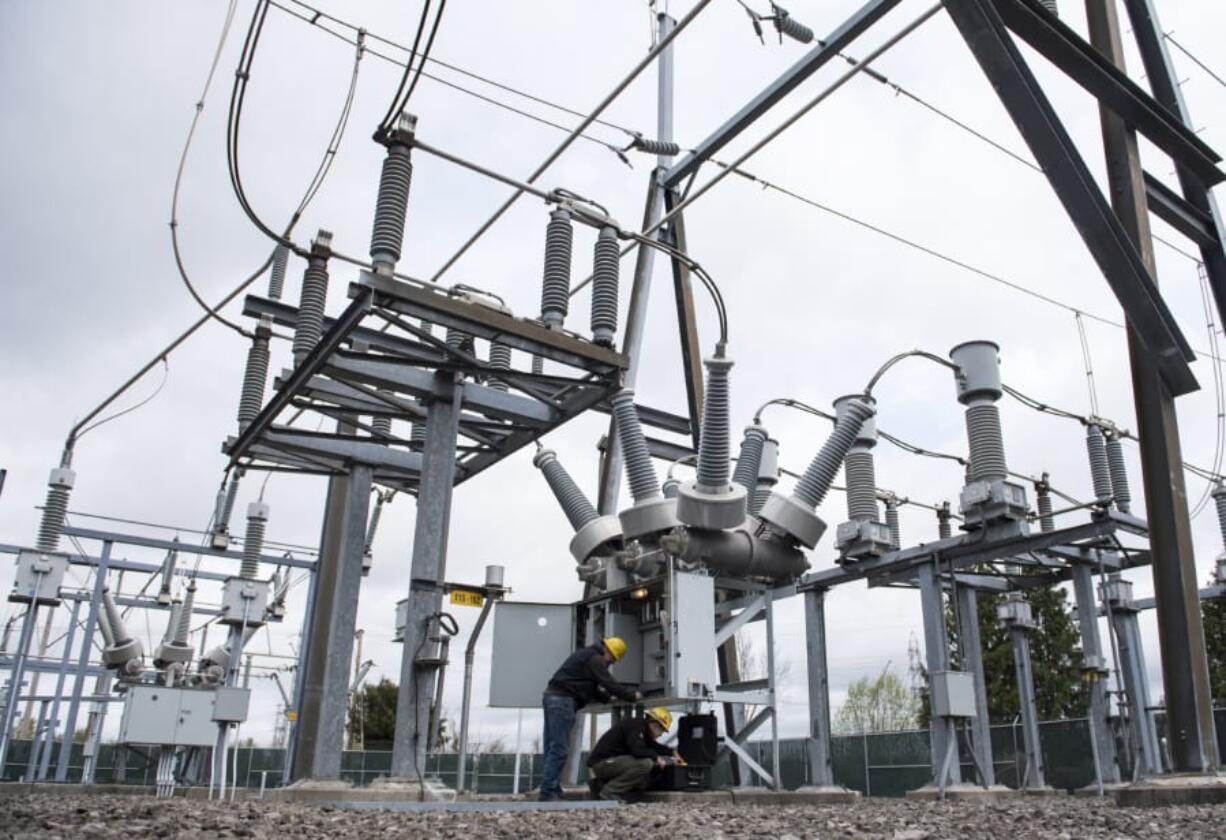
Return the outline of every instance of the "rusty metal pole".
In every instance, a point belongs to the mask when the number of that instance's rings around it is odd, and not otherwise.
[[[1203,628],[1200,616],[1194,556],[1174,398],[1159,374],[1153,358],[1130,327],[1128,337],[1149,530],[1172,769],[1176,772],[1204,772],[1219,766]],[[1144,181],[1135,131],[1105,105],[1099,105],[1110,194],[1113,209],[1153,277],[1156,273]],[[1112,0],[1085,0],[1091,44],[1123,70],[1124,56],[1117,10]]]

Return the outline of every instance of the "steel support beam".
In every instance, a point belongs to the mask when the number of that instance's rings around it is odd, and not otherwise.
[[[1038,717],[1028,628],[1013,626],[1010,630],[1014,661],[1025,756],[1025,766],[1018,785],[1023,789],[1038,789],[1046,787],[1045,771],[1038,722]]]
[[[455,476],[455,451],[459,423],[461,391],[451,373],[436,373],[434,397],[428,406],[423,464],[412,553],[409,601],[404,632],[391,772],[394,778],[421,780],[424,776],[430,706],[439,665],[429,663],[437,658],[438,643],[430,632],[442,603],[453,484]]]
[[[1057,195],[1152,358],[1169,390],[1177,396],[1199,387],[1188,365],[1195,356],[1157,289],[1152,272],[1138,252],[1138,247],[1098,188],[1094,178],[1010,36],[992,0],[945,0],[945,7],[1039,163]]]
[[[1073,567],[1072,577],[1082,649],[1085,660],[1083,666],[1084,680],[1089,686],[1087,714],[1097,767],[1102,783],[1113,784],[1121,780],[1119,764],[1114,738],[1109,723],[1109,705],[1106,680],[1107,673],[1098,624],[1098,613],[1094,590],[1092,570],[1088,564],[1078,564]]]
[[[1100,105],[1111,110],[1175,160],[1194,173],[1207,185],[1219,183],[1224,177],[1215,165],[1222,159],[1172,112],[1164,108],[1137,85],[1103,51],[1088,43],[1059,18],[1043,9],[1038,0],[991,0],[1004,24],[1099,101]]]
[[[691,432],[692,445],[697,450],[700,438],[704,384],[702,358],[697,331],[693,292],[689,266],[674,257],[671,261],[683,367]],[[681,253],[688,253],[683,216],[679,214],[670,220],[666,229],[672,246]],[[665,210],[670,213],[680,201],[678,193],[672,189],[665,192]]]
[[[789,93],[822,67],[834,59],[860,35],[897,5],[901,0],[870,0],[815,47],[702,142],[664,175],[662,182],[667,189],[676,189],[684,179],[697,171],[700,166],[741,133],[748,128]]]
[[[1191,130],[1193,125],[1190,113],[1183,98],[1178,79],[1166,48],[1165,39],[1152,0],[1123,0],[1130,18],[1150,87],[1156,100]],[[1226,323],[1226,250],[1223,245],[1223,235],[1226,231],[1216,199],[1196,175],[1177,161],[1176,172],[1184,197],[1190,206],[1211,221],[1212,241],[1198,242],[1210,285],[1217,305],[1220,323]]]
[[[949,651],[942,591],[937,577],[934,563],[925,563],[919,567],[918,572],[923,622],[926,663],[929,672],[949,670]],[[958,784],[961,780],[960,763],[957,759],[956,728],[952,719],[934,717],[930,724],[931,756],[934,782],[942,791],[947,783]],[[946,764],[946,757],[952,748],[955,759]]]
[[[1152,347],[1130,320],[1129,343],[1150,542],[1172,769],[1177,772],[1204,772],[1219,766],[1204,636],[1197,593],[1197,578],[1174,396],[1181,393],[1154,368],[1161,369],[1161,361],[1154,358]],[[1116,114],[1100,108],[1108,180],[1114,209],[1135,246],[1139,248],[1150,272],[1154,271],[1154,257],[1136,134]],[[1087,0],[1086,5],[1091,44],[1118,67],[1123,67],[1123,45],[1115,4],[1106,0]]]
[[[1135,749],[1136,775],[1144,778],[1162,773],[1162,762],[1159,741],[1150,701],[1144,655],[1139,626],[1137,608],[1130,609],[1117,606],[1111,610],[1111,620],[1116,636],[1125,691],[1128,699],[1128,711]]]
[[[295,779],[339,779],[349,699],[349,664],[352,658],[362,574],[362,563],[373,471],[369,464],[353,463],[347,475],[330,479],[324,535],[320,559],[321,586],[316,588],[316,605],[312,616],[311,641],[295,737]]]
[[[804,592],[804,608],[808,681],[809,727],[808,754],[810,783],[817,787],[826,787],[834,785],[832,757],[831,724],[825,617],[825,589],[811,589]]]
[[[65,724],[65,735],[75,735],[76,728],[93,641],[97,626],[98,614],[100,607],[113,545],[110,541],[103,541],[95,572],[93,590],[86,619],[80,651],[77,660],[73,681],[72,694]],[[65,737],[62,741],[57,759],[55,782],[67,782],[73,737]]]
[[[38,767],[35,777],[39,782],[45,780],[48,774],[54,743],[55,730],[59,723],[59,710],[64,691],[77,630],[81,601],[76,599],[72,605],[69,627],[64,639],[64,647],[57,671],[56,686],[50,708],[47,739],[39,757]],[[70,743],[73,739],[71,731],[65,728],[62,741]],[[87,651],[89,647],[88,640],[85,645]]]
[[[971,723],[972,745],[982,777],[980,781],[985,788],[996,784],[991,741],[991,732],[988,702],[979,626],[977,592],[971,587],[961,587],[956,590],[955,605],[959,638],[958,647],[961,669],[970,672],[973,677],[977,716]]]

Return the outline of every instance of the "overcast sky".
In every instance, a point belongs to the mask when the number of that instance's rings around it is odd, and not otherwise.
[[[6,410],[0,413],[0,466],[9,470],[0,503],[0,542],[32,544],[46,480],[71,425],[199,315],[175,271],[167,225],[175,168],[225,15],[225,2],[7,2],[0,4],[4,275],[0,325]],[[1090,403],[1074,315],[737,177],[729,177],[686,213],[690,252],[713,274],[728,302],[735,430],[769,398],[789,396],[822,406],[859,389],[886,357],[914,347],[942,354],[965,339],[998,341],[1004,380],[1039,399],[1088,414]],[[1095,315],[1119,322],[1120,309],[1044,177],[877,82],[860,75],[744,165],[751,173]],[[72,510],[196,529],[205,527],[224,462],[219,446],[233,430],[247,342],[212,323],[170,357],[167,383],[150,404],[86,436],[77,448]],[[586,113],[618,83],[650,46],[650,14],[644,2],[477,2],[449,3],[432,54],[440,59]],[[241,155],[246,192],[262,217],[278,227],[296,205],[327,143],[348,86],[353,49],[275,8],[269,12],[244,111]],[[582,593],[568,552],[569,526],[524,450],[456,490],[447,579],[479,582],[484,564],[501,563],[516,600],[570,602]],[[204,297],[216,301],[264,260],[271,246],[238,209],[225,174],[226,104],[252,1],[242,0],[188,161],[179,211],[184,261]],[[735,0],[715,0],[676,42],[676,138],[691,148],[806,50],[794,42],[759,44]],[[365,254],[383,148],[369,140],[399,81],[400,69],[369,55],[362,61],[352,119],[331,175],[296,231],[300,242],[326,227],[340,251]],[[874,65],[891,79],[1029,160],[1025,145],[947,17],[940,13]],[[526,177],[565,135],[424,78],[411,101],[422,140],[515,176]],[[888,666],[906,676],[908,638],[921,632],[918,594],[852,584],[828,597],[831,687],[836,705],[852,680]],[[429,277],[506,197],[507,188],[419,153],[415,166],[401,270]],[[520,316],[537,313],[546,207],[524,198],[445,277],[498,292]],[[913,360],[893,370],[877,389],[880,426],[926,448],[964,453],[963,423],[948,370]],[[400,650],[392,641],[394,604],[407,593],[414,500],[399,496],[385,514],[358,615],[375,678],[398,678]],[[1001,405],[1009,465],[1081,498],[1091,495],[1082,428],[1005,400]],[[539,182],[597,198],[627,228],[639,223],[652,159],[636,155],[631,170],[602,145],[579,140]],[[638,400],[677,413],[685,411],[670,288],[658,282],[652,298]],[[324,479],[276,475],[268,482],[269,539],[313,546],[319,539]],[[1086,318],[1101,414],[1135,430],[1124,332]],[[884,444],[877,449],[879,485],[927,503],[955,499],[963,481],[957,465],[908,456]],[[1195,263],[1158,244],[1159,279],[1171,308],[1193,347],[1210,346]],[[1033,65],[1097,176],[1103,175],[1098,111],[1093,100],[1036,57]],[[1226,9],[1217,3],[1166,0],[1158,8],[1179,42],[1214,67],[1226,32]],[[784,683],[782,733],[805,731],[803,626],[799,598],[777,609],[779,658],[792,665]],[[1178,401],[1185,458],[1207,467],[1214,462],[1217,424],[1212,367],[1204,357],[1193,366],[1203,389]],[[1197,127],[1210,145],[1226,146],[1226,90],[1178,52],[1174,55]],[[577,418],[545,441],[593,496],[603,415]],[[394,41],[410,41],[421,5],[317,0],[320,7]],[[764,418],[789,469],[804,469],[830,427],[804,414],[773,408]],[[651,68],[607,110],[610,122],[655,135],[657,76]],[[846,70],[832,62],[720,155],[731,160]],[[855,10],[858,0],[793,0],[788,9],[822,36]],[[252,650],[295,651],[305,586],[296,588],[287,621],[256,636]],[[1194,518],[1198,578],[1203,584],[1222,545],[1210,507]],[[862,56],[927,8],[927,1],[906,0],[849,52]],[[430,72],[570,127],[576,119],[435,66]],[[278,697],[269,679],[258,679],[252,720],[242,734],[269,741]],[[817,570],[833,565],[833,525],[846,518],[843,496],[833,492],[819,512],[832,528],[809,560]],[[477,708],[476,736],[514,738],[515,712]],[[901,513],[904,544],[936,536],[932,513],[909,507]],[[1154,697],[1162,696],[1153,615],[1141,618]],[[338,312],[355,271],[334,264],[328,311]],[[490,663],[488,635],[478,649],[475,704],[485,706]],[[165,620],[134,614],[132,624],[151,650]],[[716,339],[714,311],[698,296],[702,347]],[[1170,161],[1144,144],[1148,170],[1172,183]],[[1145,512],[1136,449],[1127,444],[1137,513]],[[576,272],[586,270],[592,232],[576,231]],[[116,404],[129,406],[158,387],[157,371]],[[255,474],[244,482],[233,526],[261,487]],[[575,298],[570,325],[586,332],[588,298]],[[1062,1],[1064,19],[1084,34],[1082,5]],[[293,260],[285,298],[296,302],[303,263]],[[539,734],[539,712],[525,714],[524,748]],[[1153,592],[1148,569],[1130,573],[1140,597]],[[445,703],[455,714],[461,683],[458,663]],[[159,562],[161,553],[123,547],[118,556]],[[623,146],[625,134],[597,125],[592,135]],[[272,369],[289,364],[289,347],[277,344]],[[1183,247],[1191,247],[1159,221],[1154,232]],[[1200,500],[1205,482],[1188,477],[1189,501]],[[465,635],[477,610],[457,609]],[[1142,81],[1139,58],[1129,49],[1129,72]]]

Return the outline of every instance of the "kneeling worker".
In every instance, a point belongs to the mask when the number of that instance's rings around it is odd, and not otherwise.
[[[544,724],[544,766],[539,798],[542,802],[560,799],[562,794],[560,781],[569,750],[571,735],[577,711],[592,702],[608,702],[615,698],[630,702],[641,700],[641,693],[619,682],[610,674],[608,666],[625,656],[627,647],[625,641],[617,637],[607,637],[598,644],[580,649],[568,657],[553,675],[543,696]]]
[[[653,767],[664,768],[670,759],[677,763],[684,763],[675,750],[657,743],[658,739],[671,727],[672,719],[670,712],[662,706],[646,710],[644,718],[630,718],[617,723],[599,739],[588,760],[590,786],[593,793],[606,800],[637,801],[640,792],[646,788]]]

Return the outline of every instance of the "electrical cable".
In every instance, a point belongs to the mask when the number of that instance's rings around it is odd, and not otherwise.
[[[1199,287],[1209,343],[1215,357],[1212,366],[1212,373],[1216,414],[1214,452],[1212,470],[1213,474],[1220,474],[1226,445],[1226,390],[1223,386],[1223,367],[1220,360],[1218,332],[1214,314],[1214,307],[1208,281],[1208,275],[1203,263],[1198,263],[1197,268]],[[1207,507],[1214,484],[1207,484],[1191,512],[1192,518],[1197,516]]]
[[[446,6],[446,0],[441,0],[435,16],[427,42],[419,59],[417,72],[396,114],[404,112],[419,81],[433,44]],[[386,128],[391,129],[390,121]]]
[[[182,258],[178,237],[178,201],[187,159],[223,49],[229,33],[237,5],[237,0],[230,0],[201,94],[195,104],[194,112],[181,153],[174,183],[169,224],[174,258],[179,275],[191,296],[208,315],[220,323],[247,338],[253,337],[251,332],[210,309],[197,291],[188,274]]]
[[[413,43],[410,53],[410,59],[406,64],[396,92],[393,97],[386,114],[379,124],[379,133],[389,131],[402,109],[398,105],[412,72],[412,58],[416,55],[420,40],[424,32],[432,0],[425,0]]]
[[[1078,332],[1080,344],[1087,381],[1091,411],[1092,416],[1099,416],[1099,406],[1090,349],[1081,313],[1077,312],[1074,316]]]
[[[79,439],[89,432],[105,424],[137,410],[150,402],[161,393],[168,379],[169,371],[168,362],[164,354],[160,359],[163,365],[163,377],[152,393],[134,405],[116,412],[82,429],[75,434],[75,441]]]
[[[1200,68],[1222,87],[1226,87],[1226,80],[1213,71],[1203,62],[1177,41],[1168,33],[1164,33],[1163,37]]]
[[[530,184],[535,182],[570,146],[574,141],[634,81],[645,68],[652,64],[662,51],[685,30],[709,4],[712,0],[698,0],[690,10],[647,54],[595,107],[542,162],[525,181]],[[430,279],[435,283],[508,211],[523,193],[517,190],[482,224]]]

